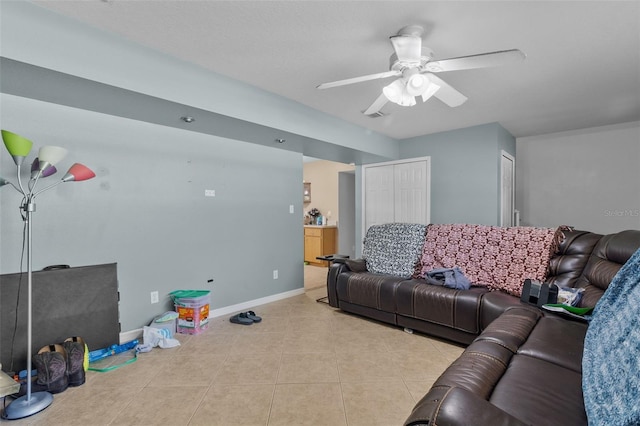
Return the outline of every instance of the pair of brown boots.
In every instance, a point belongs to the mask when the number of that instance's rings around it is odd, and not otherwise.
[[[79,386],[85,383],[86,378],[84,366],[85,352],[85,343],[83,339],[79,337],[72,337],[67,339],[61,344],[54,344],[46,346],[40,349],[37,354],[33,356],[32,360],[37,370],[37,376],[36,380],[32,382],[31,388],[33,392],[47,391],[53,394],[62,392],[69,386]],[[24,395],[27,391],[27,386],[24,382],[20,387],[19,395]]]

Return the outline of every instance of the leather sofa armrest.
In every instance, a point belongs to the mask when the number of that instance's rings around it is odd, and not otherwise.
[[[329,305],[333,307],[338,308],[339,307],[337,290],[337,283],[338,277],[341,273],[349,271],[348,267],[345,262],[339,261],[334,261],[329,269],[327,276],[327,293]]]
[[[522,426],[526,424],[487,401],[462,388],[445,386],[438,386],[432,388],[426,396],[418,403],[405,423],[405,426],[447,426],[451,425],[498,426]]]

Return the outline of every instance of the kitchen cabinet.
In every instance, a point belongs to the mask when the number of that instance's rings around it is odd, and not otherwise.
[[[304,227],[304,259],[305,261],[315,265],[324,265],[324,262],[316,259],[316,257],[328,255],[336,253],[336,242],[337,226],[316,226],[310,225]]]

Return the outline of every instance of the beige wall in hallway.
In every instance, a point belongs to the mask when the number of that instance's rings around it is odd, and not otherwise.
[[[312,208],[317,208],[323,216],[331,213],[328,219],[330,224],[334,224],[338,217],[338,173],[342,171],[347,171],[354,170],[355,166],[341,163],[323,160],[303,163],[303,181],[311,184],[311,202],[303,205],[304,214]]]

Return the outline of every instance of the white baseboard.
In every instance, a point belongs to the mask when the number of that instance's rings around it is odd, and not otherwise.
[[[230,314],[236,312],[246,310],[253,307],[300,295],[305,293],[304,287],[303,288],[293,290],[253,300],[213,310],[210,310],[209,317],[214,318]],[[143,329],[141,328],[119,333],[120,344],[122,344],[137,339],[141,339],[143,334]]]
[[[143,330],[144,329],[140,328],[139,329],[129,330],[131,331],[121,332],[119,335],[119,344],[123,344],[132,341],[132,340],[137,339],[141,340],[143,335]]]

